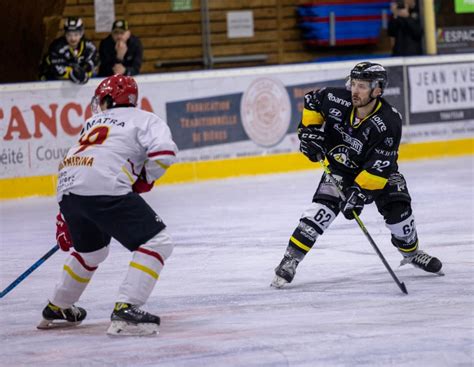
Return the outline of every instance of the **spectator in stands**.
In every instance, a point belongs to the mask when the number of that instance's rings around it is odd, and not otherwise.
[[[132,76],[138,74],[140,71],[143,55],[143,47],[139,38],[131,34],[126,20],[116,20],[113,24],[111,34],[101,41],[99,48],[100,59],[99,76],[105,77],[117,74]]]
[[[51,44],[48,52],[43,59],[40,68],[40,80],[70,80],[77,84],[85,84],[92,75],[97,63],[97,51],[95,45],[84,37],[84,26],[81,18],[73,17],[68,17],[64,23],[64,35],[54,40]]]
[[[405,56],[422,55],[422,38],[423,32],[420,20],[418,8],[415,0],[397,0],[399,1],[391,3],[392,17],[388,25],[388,35],[394,38],[393,42],[392,56]]]

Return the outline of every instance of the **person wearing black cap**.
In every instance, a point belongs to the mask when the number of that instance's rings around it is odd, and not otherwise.
[[[143,55],[143,48],[139,38],[131,34],[127,20],[120,19],[113,23],[111,34],[101,41],[99,48],[100,61],[99,70],[99,76],[105,77],[117,74],[131,76],[138,74],[141,67]]]
[[[54,40],[51,44],[48,52],[43,59],[40,68],[40,80],[69,80],[77,84],[85,84],[92,75],[97,63],[97,50],[94,43],[84,37],[84,25],[81,18],[73,17],[68,17],[64,23],[64,35]]]

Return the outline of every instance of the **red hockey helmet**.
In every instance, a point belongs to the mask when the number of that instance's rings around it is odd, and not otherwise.
[[[92,103],[92,108],[100,106],[102,103],[107,102],[109,108],[120,105],[130,106],[136,106],[138,97],[138,87],[134,79],[130,76],[120,75],[117,74],[109,77],[103,80],[96,89],[95,92]]]

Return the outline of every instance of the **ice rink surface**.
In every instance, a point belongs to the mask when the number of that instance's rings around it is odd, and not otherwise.
[[[309,204],[322,171],[318,170],[157,187],[144,197],[163,218],[175,240],[176,246],[145,309],[162,316],[160,335],[149,337],[110,337],[105,334],[119,284],[125,275],[131,254],[114,241],[110,256],[99,268],[78,304],[88,310],[88,318],[76,329],[40,331],[35,328],[41,317],[41,312],[59,277],[66,253],[58,252],[0,302],[0,366],[250,366],[474,366],[474,157],[465,157],[401,163],[401,170],[408,182],[422,248],[443,260],[446,276],[430,275],[410,266],[398,267],[401,257],[390,243],[389,233],[373,205],[365,208],[361,218],[398,277],[406,284],[409,295],[401,293],[355,222],[338,217],[299,267],[294,282],[286,289],[278,290],[268,287],[302,210]],[[36,198],[1,202],[0,289],[5,287],[54,245],[56,204],[55,198]]]

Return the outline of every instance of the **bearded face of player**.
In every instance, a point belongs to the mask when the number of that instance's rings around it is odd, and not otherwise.
[[[365,106],[370,103],[372,99],[376,98],[381,95],[381,89],[378,87],[372,89],[369,81],[363,80],[351,79],[351,94],[352,102],[354,107],[361,107]]]

